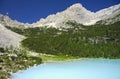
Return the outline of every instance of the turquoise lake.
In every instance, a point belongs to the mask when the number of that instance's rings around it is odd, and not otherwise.
[[[28,69],[21,72],[18,72],[12,75],[12,79],[120,79],[120,60],[104,59],[85,59],[83,60],[67,61],[63,62],[47,63],[45,63],[35,67],[32,67]]]

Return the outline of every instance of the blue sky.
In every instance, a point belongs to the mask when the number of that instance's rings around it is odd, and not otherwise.
[[[118,4],[120,3],[120,0],[0,0],[0,13],[6,15],[7,15],[14,20],[18,20],[18,21],[26,23],[26,22],[31,23],[38,21],[40,18],[44,18],[48,16],[49,14],[53,14],[57,12],[63,11],[64,10],[68,7],[76,3],[80,3],[86,8],[91,11],[95,12],[101,9],[109,7],[113,5]]]

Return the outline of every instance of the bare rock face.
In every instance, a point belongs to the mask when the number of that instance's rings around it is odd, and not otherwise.
[[[39,21],[35,23],[33,23],[33,26],[38,27],[45,26],[60,27],[62,24],[62,27],[64,23],[70,20],[75,21],[78,23],[85,25],[91,25],[96,23],[97,22],[101,20],[104,20],[110,18],[112,16],[114,17],[115,14],[120,14],[120,4],[113,6],[110,7],[99,11],[95,13],[90,11],[89,11],[83,7],[80,3],[76,3],[78,4],[75,4],[66,9],[65,11],[56,13],[57,14],[49,15],[47,18],[43,19],[43,18]]]
[[[16,33],[13,32],[4,27],[1,23],[0,26],[0,47],[4,47],[4,48],[8,47],[12,47],[11,46],[15,48],[19,48],[20,46],[20,41],[22,41],[25,37]]]

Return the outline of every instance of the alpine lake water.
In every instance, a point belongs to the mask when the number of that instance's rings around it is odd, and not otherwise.
[[[13,74],[11,79],[120,79],[120,60],[118,59],[83,59],[83,60],[67,61],[61,62],[45,63],[35,67],[32,67],[26,70]]]

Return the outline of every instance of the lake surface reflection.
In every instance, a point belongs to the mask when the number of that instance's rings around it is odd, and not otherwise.
[[[12,79],[120,79],[120,60],[104,59],[87,59],[83,60],[78,60],[66,62],[60,62],[52,63],[48,63],[42,64],[36,67],[33,67],[29,69],[25,70],[21,72],[16,73],[12,75]]]

